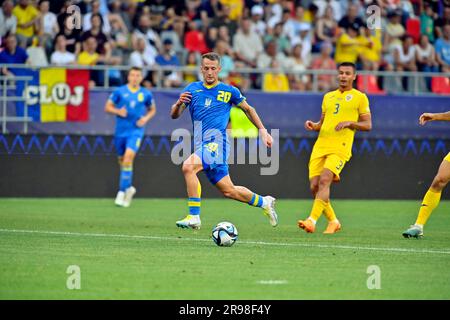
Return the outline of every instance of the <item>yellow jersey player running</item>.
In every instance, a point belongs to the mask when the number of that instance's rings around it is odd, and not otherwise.
[[[339,88],[324,95],[322,106],[322,114],[319,122],[314,122],[309,120],[305,122],[305,128],[310,131],[318,131],[319,135],[312,152],[309,164],[309,173],[310,187],[314,200],[310,216],[305,220],[299,220],[297,226],[309,233],[313,233],[318,219],[324,213],[328,221],[328,225],[324,233],[333,234],[341,229],[341,225],[335,214],[330,202],[330,187],[333,181],[338,182],[340,178],[340,174],[346,163],[350,160],[355,131],[371,131],[372,124],[368,98],[365,94],[353,88],[353,83],[356,78],[356,68],[354,64],[349,62],[343,62],[338,67],[338,76]]]
[[[423,237],[423,228],[432,212],[438,205],[440,201],[442,191],[450,180],[450,151],[442,162],[435,177],[429,189],[425,195],[415,224],[402,233],[405,238],[419,238]],[[424,113],[419,118],[419,124],[424,125],[430,121],[450,121],[450,111],[443,113]]]

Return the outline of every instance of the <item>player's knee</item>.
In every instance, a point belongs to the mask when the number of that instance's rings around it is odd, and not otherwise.
[[[321,177],[318,184],[318,189],[322,189],[327,188],[331,185],[333,179],[327,176],[323,176],[325,177]]]
[[[182,166],[182,171],[184,175],[188,175],[193,174],[195,173],[195,169],[194,165],[190,164],[187,164],[185,161]]]
[[[318,187],[318,183],[315,183],[310,185],[310,190],[313,195],[314,197],[318,191],[319,185]]]
[[[446,178],[440,175],[437,175],[434,179],[431,186],[432,189],[440,191],[448,184],[448,179],[444,179]]]

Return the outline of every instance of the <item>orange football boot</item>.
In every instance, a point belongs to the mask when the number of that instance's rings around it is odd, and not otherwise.
[[[313,233],[315,230],[315,226],[313,222],[309,219],[305,219],[307,220],[299,220],[297,223],[299,228],[300,228],[304,230],[308,233]]]
[[[323,233],[324,234],[333,234],[341,230],[341,225],[339,221],[337,220],[335,221],[333,221],[329,222],[326,229]]]

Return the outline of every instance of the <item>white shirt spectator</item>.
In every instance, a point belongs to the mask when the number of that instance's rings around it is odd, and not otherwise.
[[[44,66],[44,67],[48,66],[48,61],[47,56],[44,49],[41,47],[36,47],[32,46],[27,48],[26,51],[29,57],[29,59],[30,65],[35,66]]]
[[[131,53],[129,60],[129,65],[132,67],[136,67],[143,68],[143,77],[146,78],[148,74],[148,71],[144,68],[146,67],[150,67],[154,65],[155,63],[155,57],[144,53],[142,53],[136,50]]]
[[[69,65],[75,63],[76,59],[76,57],[73,53],[69,52],[66,52],[56,51],[52,53],[51,58],[51,64],[56,65],[61,65],[59,66],[65,65]]]
[[[53,38],[56,34],[56,30],[55,27],[57,24],[57,17],[54,13],[50,12],[48,12],[42,17],[43,21],[44,34],[47,34],[52,36]]]
[[[343,16],[343,12],[342,8],[341,1],[333,0],[329,1],[321,0],[314,0],[313,2],[318,8],[317,16],[319,17],[323,17],[326,8],[329,4],[332,8],[335,21],[339,21]]]
[[[406,53],[404,53],[403,46],[401,45],[395,45],[393,49],[394,52],[397,51],[399,55],[399,62],[403,64],[407,64],[408,63],[415,58],[415,46],[410,46],[408,52]]]
[[[6,17],[4,14],[2,9],[0,7],[0,38],[4,36],[9,32],[12,33],[16,33],[17,25],[17,17],[14,15],[9,16],[11,17]]]
[[[233,37],[233,50],[242,54],[245,58],[249,60],[254,61],[261,52],[263,52],[263,46],[261,38],[258,34],[251,32],[247,35],[240,31]]]
[[[141,38],[145,40],[146,42],[146,46],[144,54],[154,61],[157,55],[159,54],[158,49],[160,47],[161,41],[157,33],[150,29],[145,33],[147,34],[142,33],[140,30],[136,29],[134,32],[134,36],[137,38]]]

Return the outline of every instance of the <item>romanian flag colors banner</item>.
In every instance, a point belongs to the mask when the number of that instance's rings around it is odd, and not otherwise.
[[[55,122],[78,121],[84,122],[89,120],[89,70],[68,70],[61,68],[48,68],[39,70],[18,70],[14,73],[18,76],[29,76],[32,80],[27,82],[23,81],[17,81],[16,90],[16,96],[26,98],[27,104],[28,116],[32,117],[33,121],[44,122]],[[16,112],[18,116],[24,116],[25,102],[18,102],[16,105]]]

